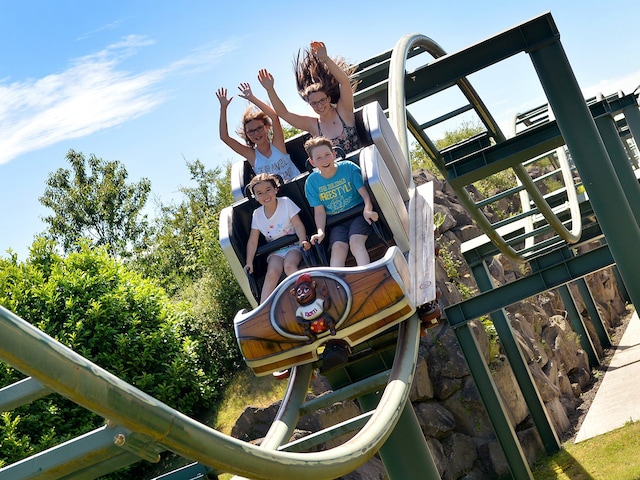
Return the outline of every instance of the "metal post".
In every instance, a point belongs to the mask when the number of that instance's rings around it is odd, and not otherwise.
[[[612,266],[612,271],[617,283],[618,289],[621,296],[625,303],[629,303],[631,300],[623,280],[616,265]]]
[[[636,147],[636,154],[640,155],[640,111],[637,105],[626,107],[622,110],[626,120],[629,130],[633,137]],[[632,156],[631,159],[635,168],[638,168],[638,159]]]
[[[611,340],[605,327],[585,278],[582,278],[576,281],[577,286],[584,303],[591,322],[596,332],[602,348],[609,348],[611,345]]]
[[[640,186],[622,144],[614,119],[610,113],[598,116],[595,120],[598,130],[607,149],[608,154],[621,186],[628,200],[629,205],[637,207],[632,209],[636,219],[636,224],[640,226]]]
[[[441,478],[422,431],[412,405],[408,400],[392,433],[380,449],[379,453],[390,480],[440,480]],[[358,398],[363,411],[375,409],[379,399],[379,394],[371,394]]]
[[[525,358],[516,339],[511,325],[504,309],[499,310],[490,315],[506,356],[507,356],[515,377],[525,400],[533,421],[538,431],[546,452],[550,454],[557,452],[560,448],[560,442],[534,380],[529,369]],[[494,287],[491,276],[484,261],[472,267],[472,273],[481,292],[489,290]]]
[[[585,351],[588,357],[590,367],[592,368],[600,364],[600,360],[594,347],[588,332],[576,307],[574,298],[567,285],[562,285],[557,289],[561,297],[567,312],[567,316],[572,326],[574,331],[578,336],[581,348]]]
[[[560,41],[557,40],[530,51],[530,56],[545,91],[561,132],[579,172],[592,206],[629,293],[634,304],[640,305],[640,257],[637,253],[637,248],[640,243],[640,228],[637,223],[631,207],[620,184],[603,143],[592,119]]]
[[[519,480],[529,479],[533,480],[533,476],[517,436],[506,412],[505,407],[494,382],[476,339],[467,322],[454,328],[455,333],[488,414],[500,445],[504,453],[513,478]]]

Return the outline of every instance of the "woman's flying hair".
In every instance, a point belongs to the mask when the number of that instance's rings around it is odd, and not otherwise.
[[[336,104],[340,97],[340,88],[339,84],[326,65],[306,48],[299,51],[293,62],[293,67],[296,79],[296,83],[299,94],[303,100],[307,101],[309,94],[315,92],[322,91],[328,96],[332,104]],[[334,61],[349,77],[355,70],[357,66],[348,64],[344,58],[340,57],[335,57]],[[357,82],[351,80],[351,87],[354,93],[357,87]]]

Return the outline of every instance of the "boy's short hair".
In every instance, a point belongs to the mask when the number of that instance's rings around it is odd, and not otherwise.
[[[305,150],[309,158],[312,158],[312,152],[314,148],[321,146],[325,146],[329,147],[329,149],[333,150],[333,144],[331,140],[326,137],[322,136],[317,136],[319,137],[314,137],[306,141],[304,145]]]
[[[259,173],[252,178],[248,186],[248,187],[253,195],[253,190],[256,185],[260,183],[267,182],[271,183],[275,189],[279,189],[279,184],[278,177],[273,174],[269,173]]]

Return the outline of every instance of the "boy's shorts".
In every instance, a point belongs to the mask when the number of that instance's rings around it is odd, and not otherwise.
[[[329,233],[329,248],[336,242],[343,242],[348,244],[351,236],[356,234],[368,236],[372,234],[372,226],[366,221],[362,215],[360,215],[353,219],[353,220],[332,226]]]

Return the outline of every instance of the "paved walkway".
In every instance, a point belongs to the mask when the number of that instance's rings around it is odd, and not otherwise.
[[[610,431],[623,426],[628,422],[640,420],[640,322],[637,310],[632,316],[620,342],[616,348],[610,364],[606,370],[600,386],[575,439],[575,443]]]

